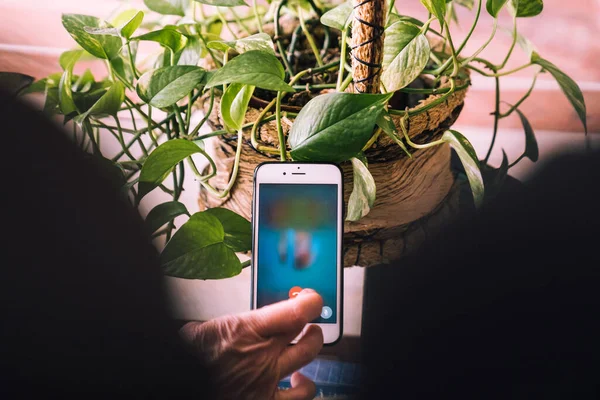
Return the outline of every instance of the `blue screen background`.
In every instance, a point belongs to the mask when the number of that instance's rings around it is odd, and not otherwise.
[[[316,291],[322,296],[325,306],[329,306],[334,313],[327,319],[319,317],[313,323],[336,323],[337,317],[337,235],[338,187],[333,184],[261,184],[259,194],[257,277],[257,306],[259,307],[290,298],[289,292],[292,287],[310,288]]]

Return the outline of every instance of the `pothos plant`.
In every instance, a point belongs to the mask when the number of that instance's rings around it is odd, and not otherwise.
[[[586,109],[580,87],[557,67],[535,51],[530,42],[518,33],[518,19],[537,16],[543,9],[543,0],[420,0],[430,15],[424,22],[397,12],[394,1],[373,0],[373,7],[385,7],[384,44],[379,93],[350,93],[346,90],[354,81],[349,64],[352,53],[350,34],[355,3],[332,4],[308,0],[277,0],[264,7],[253,0],[250,7],[240,0],[144,0],[149,11],[128,10],[107,22],[92,16],[65,14],[62,18],[64,27],[80,47],[60,55],[62,71],[31,84],[26,78],[21,93],[44,92],[46,113],[63,115],[65,121],[75,121],[74,139],[78,145],[98,156],[119,181],[128,199],[135,205],[152,190],[163,190],[173,198],[151,210],[145,220],[148,231],[155,236],[165,235],[167,242],[160,258],[166,275],[197,279],[216,279],[234,276],[250,263],[241,263],[235,253],[251,250],[251,229],[248,221],[231,211],[219,207],[191,215],[180,201],[187,164],[203,187],[217,197],[226,197],[237,180],[243,138],[248,138],[256,150],[286,160],[352,162],[355,185],[348,204],[347,220],[355,221],[364,216],[375,201],[376,188],[363,153],[381,133],[389,136],[409,155],[415,150],[447,143],[456,150],[464,166],[477,205],[484,200],[483,167],[492,172],[487,195],[504,179],[509,169],[525,157],[537,161],[538,151],[533,129],[519,108],[532,92],[538,75],[547,72],[555,78],[586,128]],[[417,144],[408,137],[405,120],[444,102],[449,96],[468,87],[472,72],[495,80],[496,89],[492,143],[484,158],[480,161],[467,138],[451,129],[435,141]],[[486,167],[495,142],[499,121],[517,112],[523,124],[527,145],[522,155],[510,163],[505,153],[500,168]],[[237,134],[237,148],[233,170],[225,190],[215,189],[208,181],[218,173],[216,164],[204,148],[204,141],[213,136]],[[497,34],[499,13],[512,14],[512,44],[499,65],[479,56]],[[503,105],[499,88],[500,78],[530,67],[535,71],[531,87],[517,103]],[[492,32],[484,44],[475,53],[465,54],[465,48],[484,11],[493,17]],[[395,109],[388,104],[396,92],[440,96],[432,102],[412,109]],[[474,11],[474,20],[464,40],[456,44],[452,36],[455,6]],[[72,72],[79,59],[92,57],[104,61],[108,76],[99,79],[88,70],[78,76]],[[257,131],[261,124],[276,120],[279,146],[270,146],[258,141]],[[220,99],[220,111],[225,128],[201,135],[217,95]],[[251,96],[258,95],[269,102],[255,121],[244,122]],[[282,111],[282,104],[305,90],[311,93],[299,114]],[[138,44],[146,41],[157,42],[162,48],[152,63],[138,55]],[[210,109],[200,121],[191,123],[196,101],[202,96],[210,96]],[[528,62],[514,69],[506,67],[517,44],[527,53]],[[120,143],[121,151],[107,159],[103,153],[101,141],[107,135]],[[290,38],[281,34],[280,17],[293,17],[297,24]],[[286,140],[281,121],[284,117],[295,121]],[[186,215],[190,218],[173,234],[176,216]],[[430,86],[415,88],[410,84],[426,75]],[[197,165],[199,157],[208,161],[208,173],[201,173]],[[123,115],[130,115],[134,128],[123,128]],[[399,131],[389,116],[402,117]],[[304,63],[296,59],[301,41]],[[442,50],[432,48],[432,40],[441,44]]]

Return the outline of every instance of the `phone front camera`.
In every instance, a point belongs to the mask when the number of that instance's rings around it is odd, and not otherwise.
[[[286,172],[283,172],[283,175],[286,175]]]

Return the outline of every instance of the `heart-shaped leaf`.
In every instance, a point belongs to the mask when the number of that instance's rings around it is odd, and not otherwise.
[[[250,222],[236,213],[228,209],[222,208],[212,208],[205,211],[220,220],[224,230],[224,243],[235,252],[243,252],[250,251],[252,247],[252,230]]]
[[[273,48],[274,46],[272,39],[268,34],[263,33],[259,33],[233,41],[210,41],[207,46],[214,49],[225,51],[232,49],[241,54],[248,51],[257,50],[263,51],[275,55]]]
[[[166,275],[187,279],[222,279],[237,275],[242,271],[241,263],[233,250],[225,244],[225,231],[219,219],[207,211],[195,214],[178,230],[167,244],[160,257],[160,261]]]
[[[170,49],[175,53],[183,49],[187,42],[187,38],[177,30],[173,28],[166,28],[155,31],[149,32],[145,34],[132,38],[131,40],[147,41],[153,41],[159,43],[164,46]]]
[[[140,199],[158,186],[169,174],[174,167],[180,162],[188,157],[201,151],[201,149],[194,142],[183,139],[174,139],[163,143],[150,154],[143,164],[139,179],[138,192]]]
[[[0,72],[0,87],[7,93],[17,95],[25,89],[30,88],[33,82],[34,82],[34,78],[30,76],[18,73],[8,72]],[[33,93],[31,90],[28,92]],[[44,83],[44,89],[45,87],[45,81]]]
[[[537,141],[533,130],[530,123],[526,117],[518,108],[514,110],[518,113],[524,128],[526,140],[525,149],[523,156],[528,157],[531,161],[536,162],[539,156],[539,151]]]
[[[151,10],[164,15],[177,15],[183,17],[185,14],[187,8],[190,4],[189,0],[144,0],[144,4]]]
[[[82,121],[89,116],[102,117],[109,115],[112,116],[116,116],[124,101],[125,97],[125,89],[122,83],[116,81],[96,103],[83,114],[77,117],[77,121]]]
[[[235,83],[228,86],[227,89],[223,95],[220,106],[221,108],[221,114],[224,122],[227,126],[236,130],[240,130],[243,123],[248,105],[254,91],[254,86]]]
[[[446,0],[421,0],[421,2],[431,14],[435,16],[442,25],[444,24],[445,15],[446,11]]]
[[[169,201],[155,206],[148,214],[145,219],[144,224],[148,232],[151,234],[155,233],[159,228],[175,219],[177,217],[181,215],[190,215],[185,205],[177,201]]]
[[[470,185],[476,207],[480,207],[483,202],[484,194],[484,184],[481,173],[479,161],[476,153],[470,142],[459,132],[452,130],[448,130],[443,134],[442,139],[449,144],[455,150],[461,161]]]
[[[353,12],[353,7],[350,1],[345,1],[334,8],[328,11],[321,16],[320,20],[323,25],[331,27],[342,31],[347,25],[352,16]]]
[[[71,69],[72,70],[74,66],[81,56],[82,56],[83,52],[82,50],[69,50],[71,51],[66,51],[61,54],[59,58],[59,64],[63,70]]]
[[[509,4],[511,13],[517,17],[533,17],[539,15],[543,10],[543,0],[512,0]]]
[[[216,71],[205,87],[209,88],[227,83],[238,83],[252,85],[264,89],[276,91],[294,92],[293,88],[284,82],[285,72],[279,60],[273,55],[262,51],[252,50],[235,57],[224,66]]]
[[[485,186],[485,198],[487,202],[492,199],[499,194],[508,175],[509,165],[508,159],[504,150],[502,150],[503,158],[500,167],[496,169],[489,166],[485,165],[482,170],[482,175],[484,180]]]
[[[136,90],[141,99],[154,107],[163,108],[169,107],[187,95],[202,82],[205,72],[202,68],[194,66],[185,66],[181,65],[161,68],[156,70],[150,71],[141,76],[137,85]]]
[[[196,1],[205,4],[215,6],[224,7],[228,7],[243,6],[248,5],[242,0],[194,0]]]
[[[367,166],[362,161],[357,158],[352,158],[351,161],[353,168],[353,189],[350,196],[348,204],[348,210],[346,218],[347,221],[357,221],[368,214],[374,203],[376,196],[376,187],[375,182]]]
[[[509,0],[487,0],[486,4],[486,8],[489,14],[495,18],[499,15],[498,14],[507,2]]]
[[[63,14],[62,19],[63,26],[75,41],[85,50],[89,53],[98,58],[105,59],[110,59],[116,56],[119,52],[122,46],[121,39],[110,35],[94,35],[86,32],[85,28],[112,28],[109,24],[95,17],[76,14]]]
[[[59,105],[61,113],[67,116],[78,111],[73,98],[72,89],[72,71],[75,64],[84,52],[80,50],[75,50],[73,51],[69,51],[62,53],[59,59],[59,62],[64,71],[59,84]]]
[[[289,143],[291,147],[291,155],[295,160],[340,162],[348,160],[356,155],[371,138],[376,121],[392,94],[363,94],[341,93],[330,93],[315,97],[304,106],[298,115],[292,127],[289,137]]]
[[[430,56],[430,48],[429,43],[424,35],[420,33],[420,28],[408,22],[399,21],[390,26],[385,32],[386,36],[384,43],[383,72],[381,76],[381,80],[384,87],[387,92],[393,92],[406,86],[415,80],[420,74],[426,66]]]
[[[139,27],[143,23],[144,13],[140,10],[136,15],[131,18],[128,22],[121,26],[120,31],[121,36],[127,39],[131,38],[133,34]]]
[[[587,123],[585,99],[584,99],[583,94],[576,82],[550,62],[538,56],[534,56],[533,62],[538,65],[539,65],[551,74],[555,79],[570,102],[577,113],[584,127],[585,131],[587,135]]]

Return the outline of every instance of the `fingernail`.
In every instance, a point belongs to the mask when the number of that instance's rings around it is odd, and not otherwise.
[[[300,293],[301,294],[317,293],[315,291],[315,290],[308,288],[303,289]]]

